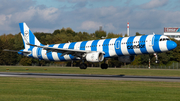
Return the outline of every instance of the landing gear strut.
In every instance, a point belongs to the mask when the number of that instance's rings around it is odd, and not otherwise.
[[[101,63],[101,69],[107,69],[108,68],[108,64],[105,63],[107,61],[104,59],[104,63],[102,65]]]
[[[156,57],[155,63],[159,63],[158,57],[157,53],[154,53],[155,59]]]

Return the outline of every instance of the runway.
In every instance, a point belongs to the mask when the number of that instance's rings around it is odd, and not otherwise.
[[[134,76],[122,75],[124,74],[120,75],[96,75],[80,74],[60,74],[44,73],[23,73],[7,72],[0,72],[0,77],[29,77],[46,78],[57,78],[74,79],[91,79],[108,80],[119,80],[136,81],[157,81],[174,82],[180,82],[180,77],[166,77],[150,76]]]

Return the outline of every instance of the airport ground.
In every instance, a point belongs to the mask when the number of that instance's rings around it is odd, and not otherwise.
[[[88,79],[55,78],[27,77],[8,77],[0,76],[0,100],[3,101],[23,101],[21,100],[32,101],[32,100],[41,101],[72,101],[119,101],[123,100],[128,101],[145,101],[143,100],[150,101],[157,101],[161,100],[170,101],[179,100],[180,98],[179,93],[180,95],[180,82],[153,81],[149,81],[115,80],[110,80]],[[0,66],[0,72],[4,72],[9,73],[13,72],[20,73],[45,73],[78,74],[95,75],[99,74],[100,75],[125,75],[148,76],[161,76],[180,77],[180,70],[152,69],[112,69],[102,70],[99,68],[89,68],[86,70],[81,70],[78,68],[72,68],[68,67],[64,68],[60,67],[22,67],[16,66],[18,67]]]

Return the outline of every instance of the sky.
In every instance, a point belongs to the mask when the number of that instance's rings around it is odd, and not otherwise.
[[[5,34],[18,34],[20,31],[19,27],[19,23],[26,22],[32,32],[42,32],[53,33],[54,30],[64,28],[70,27],[76,32],[84,32],[93,33],[98,30],[101,25],[102,29],[108,33],[112,32],[116,34],[121,34],[119,33],[125,34],[127,31],[127,22],[131,23],[130,24],[130,35],[135,35],[136,31],[142,34],[152,34],[153,32],[159,34],[163,34],[164,27],[180,27],[180,0],[1,0],[0,7],[0,35]]]

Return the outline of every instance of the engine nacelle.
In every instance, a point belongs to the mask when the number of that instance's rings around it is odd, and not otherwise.
[[[102,62],[104,60],[104,56],[103,53],[99,52],[90,52],[92,53],[88,53],[86,56],[86,60],[89,62]]]
[[[118,60],[121,62],[130,63],[134,61],[135,57],[136,56],[122,56],[118,57]]]

